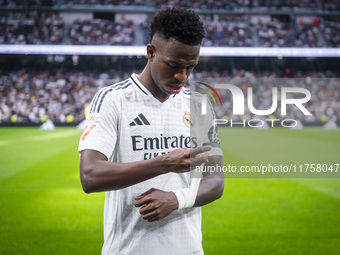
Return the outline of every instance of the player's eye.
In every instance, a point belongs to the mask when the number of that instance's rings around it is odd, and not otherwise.
[[[175,68],[179,66],[175,63],[171,62],[167,62],[167,65],[172,68]]]

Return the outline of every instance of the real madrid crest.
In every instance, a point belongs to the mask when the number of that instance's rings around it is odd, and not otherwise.
[[[194,121],[191,119],[190,112],[184,111],[183,120],[184,124],[188,127],[193,127],[194,125]]]

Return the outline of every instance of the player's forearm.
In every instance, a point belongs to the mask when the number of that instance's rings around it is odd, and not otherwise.
[[[224,183],[224,179],[223,177],[219,177],[213,176],[217,174],[213,174],[211,175],[206,177],[201,181],[197,195],[194,206],[202,206],[208,204],[221,197],[223,193]]]
[[[210,173],[206,173],[200,183],[200,184],[195,202],[194,206],[202,206],[212,202],[222,196],[224,187],[224,173],[222,172],[215,172],[211,174]],[[209,158],[209,162],[208,165],[214,166],[218,165],[222,166],[222,157],[217,156],[219,157],[214,157],[214,159]]]
[[[209,156],[200,154],[211,149],[209,146],[203,146],[190,150],[183,148],[177,149],[171,152],[151,159],[128,163],[122,163],[108,162],[105,155],[95,150],[84,150],[81,152],[80,175],[83,188],[86,193],[121,189],[169,172],[186,172],[198,165],[206,162]]]
[[[164,158],[158,157],[152,159],[129,163],[122,163],[108,162],[105,157],[98,157],[98,155],[93,156],[93,152],[89,153],[84,151],[81,156],[80,171],[81,182],[84,190],[86,193],[97,192],[121,189],[135,184],[152,178],[167,172],[164,166]]]

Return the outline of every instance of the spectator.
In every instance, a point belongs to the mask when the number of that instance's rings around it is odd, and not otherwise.
[[[0,76],[0,113],[2,122],[11,122],[11,117],[15,115],[17,122],[38,123],[47,116],[54,122],[63,123],[67,121],[67,116],[72,115],[76,124],[84,119],[84,109],[89,103],[95,92],[102,87],[110,85],[121,79],[129,76],[131,69],[119,72],[115,70],[104,73],[97,73],[90,71],[82,72],[74,70],[68,71],[62,69],[38,71],[23,69]],[[254,108],[259,109],[269,109],[272,101],[272,86],[283,86],[307,88],[313,96],[309,103],[308,108],[312,113],[312,117],[301,116],[299,111],[289,107],[287,117],[298,118],[302,121],[318,121],[325,114],[340,114],[340,93],[337,86],[339,74],[329,71],[323,72],[295,73],[292,79],[282,79],[286,74],[281,75],[270,72],[252,72],[244,70],[235,70],[231,73],[223,71],[210,71],[194,72],[189,82],[193,90],[197,84],[196,81],[202,81],[209,84],[222,83],[230,83],[241,87],[246,92],[248,86],[253,87],[254,97]],[[215,110],[218,118],[225,116],[232,117],[232,101],[231,96],[225,89],[219,92],[223,102],[223,106],[218,106]],[[284,82],[279,85],[275,83],[279,80]],[[247,113],[251,118],[251,112]],[[279,112],[275,113],[279,116]]]

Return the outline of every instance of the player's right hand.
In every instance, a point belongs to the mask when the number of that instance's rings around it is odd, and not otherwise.
[[[169,173],[170,172],[176,172],[178,173],[183,172],[187,172],[191,170],[195,169],[195,167],[207,162],[208,160],[208,154],[203,152],[206,152],[210,150],[211,150],[211,146],[203,146],[193,149],[183,148],[177,149],[165,155],[164,154],[165,160],[164,162],[167,167]]]

